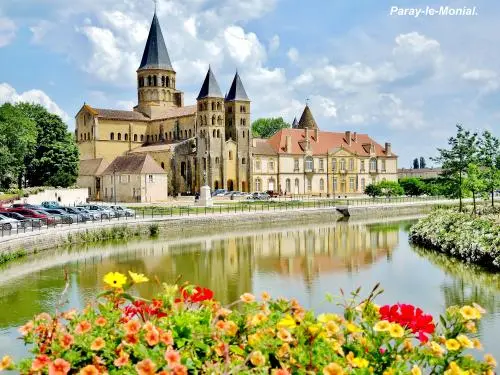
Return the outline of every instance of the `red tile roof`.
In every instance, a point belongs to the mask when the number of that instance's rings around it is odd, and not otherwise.
[[[351,131],[351,141],[349,145],[346,139],[346,133],[318,131],[318,139],[315,139],[315,131],[310,129],[308,132],[312,153],[315,155],[325,155],[329,152],[333,152],[337,149],[342,148],[349,152],[362,156],[370,156],[370,144],[374,145],[376,156],[387,156],[384,147],[376,142],[366,134],[356,134]],[[302,129],[282,129],[270,138],[268,140],[269,145],[278,153],[303,154],[305,153],[304,147],[306,130]],[[291,136],[292,144],[291,151],[286,150],[287,136]],[[398,156],[391,152],[390,157],[396,157]]]

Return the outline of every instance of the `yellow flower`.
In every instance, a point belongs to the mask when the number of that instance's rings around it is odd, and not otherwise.
[[[267,318],[266,314],[262,313],[258,313],[250,319],[250,325],[252,326],[256,326],[260,324],[265,322],[267,319]]]
[[[338,315],[336,314],[330,313],[326,313],[328,314],[322,314],[318,315],[317,320],[321,323],[326,323],[332,321],[338,322],[340,319]]]
[[[329,363],[323,370],[323,374],[326,375],[344,375],[344,371],[342,367],[336,363]]]
[[[385,320],[381,321],[380,321],[375,324],[374,329],[376,331],[382,332],[387,331],[389,331],[391,327],[391,323]]]
[[[248,336],[248,342],[250,345],[255,347],[259,343],[262,338],[260,334],[256,333]]]
[[[110,286],[114,288],[122,288],[123,286],[127,281],[127,277],[124,275],[118,272],[110,272],[104,276],[104,282]]]
[[[289,354],[290,350],[290,347],[288,343],[284,343],[278,350],[277,353],[278,357],[284,357]]]
[[[225,326],[225,330],[227,335],[231,336],[235,336],[238,330],[238,328],[237,324],[233,321],[228,321]]]
[[[133,271],[128,271],[129,274],[135,284],[143,283],[144,282],[148,282],[149,280],[144,274],[140,274],[132,272]]]
[[[0,362],[0,371],[10,368],[13,364],[12,359],[10,356],[4,356]]]
[[[287,315],[277,323],[277,328],[285,328],[292,329],[296,327],[296,322],[294,318],[291,315],[287,314]]]
[[[468,375],[470,371],[466,371],[462,370],[454,361],[449,364],[449,368],[444,373],[444,375]]]
[[[351,333],[357,332],[361,332],[362,330],[354,324],[352,323],[348,323],[346,326],[347,330]]]
[[[490,354],[486,354],[484,357],[486,363],[492,367],[495,368],[497,365],[497,363],[494,357]]]
[[[467,320],[473,320],[480,319],[481,317],[481,313],[475,308],[468,305],[464,306],[460,309],[460,312],[463,318]]]
[[[337,333],[340,329],[338,325],[333,321],[328,321],[325,325],[325,327],[329,335],[332,335]]]
[[[399,325],[400,324],[394,323],[390,325],[389,332],[392,338],[400,338],[404,336],[405,332],[405,330]]]
[[[342,356],[344,356],[344,353],[342,347],[338,341],[332,339],[330,342],[330,343],[332,347],[333,351]]]
[[[259,367],[264,365],[265,363],[265,358],[263,354],[259,351],[255,351],[251,353],[250,358],[251,363],[255,366]]]
[[[384,375],[394,375],[395,373],[394,369],[388,369],[384,371],[383,374]]]
[[[471,321],[468,321],[465,325],[466,329],[470,332],[472,333],[476,333],[477,331],[476,325],[475,322]]]
[[[412,342],[410,339],[406,339],[403,344],[405,350],[407,351],[411,351],[413,347]]]
[[[271,297],[269,293],[264,291],[264,292],[261,293],[261,299],[265,302],[269,301],[271,298]]]
[[[456,351],[460,349],[460,342],[455,339],[447,339],[445,343],[446,348],[450,351]]]
[[[353,367],[364,368],[368,367],[369,363],[369,361],[363,358],[357,357],[352,360],[352,365]]]
[[[308,329],[309,333],[314,336],[319,332],[321,328],[318,324],[315,324],[308,327]]]
[[[474,348],[478,350],[482,350],[483,348],[481,342],[476,338],[475,337],[472,341],[473,345]]]
[[[414,365],[411,370],[411,375],[421,375],[422,373],[420,368],[416,365]]]
[[[467,348],[473,348],[474,346],[473,342],[466,336],[464,335],[458,335],[456,338],[462,347]]]
[[[431,350],[433,354],[439,357],[444,353],[444,349],[437,343],[435,341],[431,341],[430,344]]]

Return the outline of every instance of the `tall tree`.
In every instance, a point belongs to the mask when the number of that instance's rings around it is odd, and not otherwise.
[[[494,193],[500,186],[500,140],[492,135],[489,131],[484,131],[479,141],[479,161],[480,165],[483,169],[483,174],[486,185],[486,189],[491,193],[491,204],[494,208]]]
[[[79,165],[79,153],[73,135],[68,132],[67,126],[59,116],[48,112],[45,108],[40,105],[28,103],[20,103],[17,106],[22,112],[36,123],[37,130],[38,134],[36,148],[34,153],[25,158],[27,173],[27,178],[31,186],[42,186],[46,185],[67,187],[73,185],[76,181]]]
[[[482,179],[481,172],[477,164],[469,163],[467,170],[467,176],[464,181],[464,187],[472,193],[473,201],[473,211],[475,215],[477,213],[476,206],[476,198],[478,194],[485,190],[486,186],[485,181]]]
[[[25,168],[24,159],[34,151],[37,135],[36,123],[26,116],[23,112],[13,105],[6,103],[0,107],[0,181],[5,188],[9,184],[15,179],[20,187]]]
[[[466,175],[469,164],[475,163],[478,151],[477,140],[477,133],[472,133],[468,130],[464,130],[461,124],[457,124],[457,136],[449,138],[448,143],[451,149],[442,149],[438,148],[439,156],[431,159],[441,164],[443,169],[443,176],[447,177],[456,184],[459,195],[459,210],[462,211],[463,207],[463,188],[464,176]]]
[[[419,162],[418,158],[415,158],[413,161],[413,169],[418,169],[419,167]]]
[[[290,124],[284,121],[285,120],[281,117],[277,118],[262,118],[255,120],[252,124],[252,133],[254,137],[265,138],[269,138],[280,130],[284,128],[290,128]]]
[[[420,157],[419,162],[419,168],[424,169],[422,168],[426,168],[426,164],[425,159],[424,157]]]

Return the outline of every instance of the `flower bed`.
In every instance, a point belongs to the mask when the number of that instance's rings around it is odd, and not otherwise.
[[[466,262],[484,265],[491,268],[500,268],[500,227],[497,215],[489,215],[477,217],[466,213],[461,213],[449,210],[437,210],[421,220],[410,229],[410,239],[413,243],[441,251],[442,252],[460,258]]]
[[[103,278],[108,287],[93,303],[80,312],[74,310],[52,315],[42,313],[19,329],[27,344],[33,344],[33,356],[14,364],[9,356],[5,356],[0,363],[0,369],[15,369],[22,374],[46,374],[53,375],[80,374],[84,375],[113,374],[165,375],[170,374],[374,374],[492,374],[496,363],[491,355],[484,355],[484,361],[477,360],[465,352],[482,348],[479,340],[474,337],[477,322],[485,311],[478,305],[448,308],[445,314],[437,321],[420,309],[408,304],[398,304],[379,307],[373,301],[381,293],[377,285],[366,299],[359,301],[359,289],[339,303],[343,310],[343,315],[330,313],[317,315],[305,309],[295,300],[273,299],[265,292],[258,298],[246,292],[233,304],[223,307],[217,302],[209,289],[187,285],[178,286],[163,284],[163,292],[151,301],[131,296],[130,289],[135,284],[149,281],[146,276],[130,272],[130,277],[119,273],[109,273]]]

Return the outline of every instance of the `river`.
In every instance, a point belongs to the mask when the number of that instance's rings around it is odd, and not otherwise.
[[[108,243],[81,248],[47,251],[7,264],[0,268],[0,354],[11,353],[16,359],[27,353],[16,329],[41,311],[53,311],[64,287],[63,270],[69,271],[70,280],[67,307],[82,308],[102,287],[102,278],[108,272],[133,270],[169,283],[179,278],[214,290],[216,297],[226,303],[236,300],[244,292],[259,293],[266,290],[273,296],[295,297],[306,306],[320,312],[336,308],[325,301],[326,292],[338,297],[340,288],[347,292],[362,286],[361,294],[367,294],[376,283],[380,282],[385,292],[376,300],[380,304],[403,302],[413,304],[436,317],[449,305],[477,302],[489,311],[480,323],[478,334],[488,352],[500,359],[498,339],[500,332],[500,274],[492,274],[422,249],[414,248],[408,241],[408,227],[416,220],[390,221],[380,220],[370,221],[330,222],[234,232],[202,234],[198,236],[136,240],[125,243]],[[137,292],[147,298],[159,289],[154,283],[139,285]]]

